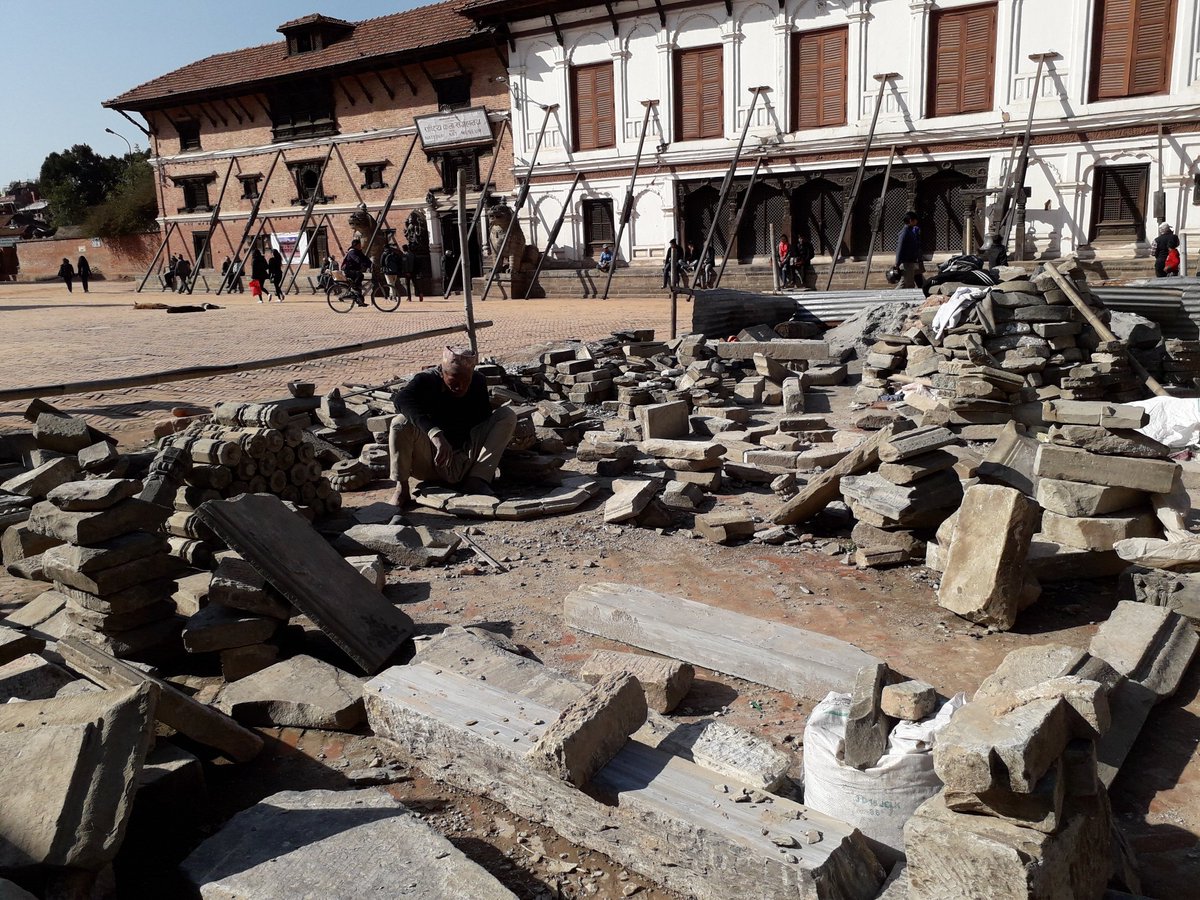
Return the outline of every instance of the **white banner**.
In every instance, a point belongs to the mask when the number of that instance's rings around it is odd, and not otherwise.
[[[309,240],[307,234],[302,235],[298,233],[279,233],[270,235],[272,247],[280,252],[285,266],[295,249],[295,256],[292,264],[297,267],[302,266],[306,260]]]
[[[416,117],[415,120],[424,149],[429,150],[492,143],[492,135],[486,109],[481,107],[473,107],[448,112]]]

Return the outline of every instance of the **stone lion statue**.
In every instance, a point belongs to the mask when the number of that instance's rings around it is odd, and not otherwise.
[[[361,205],[349,216],[349,223],[354,230],[354,238],[360,239],[363,243],[362,252],[372,260],[373,272],[380,272],[381,259],[385,241],[382,229],[376,234],[377,221],[367,210],[365,205]],[[371,235],[375,233],[375,238],[369,247],[367,242],[371,240]]]
[[[502,247],[505,235],[514,217],[513,210],[506,205],[502,204],[494,207],[489,211],[489,227],[488,234],[490,251],[499,259],[500,271],[510,271],[515,282],[519,277],[531,278],[540,256],[539,251],[533,245],[527,244],[521,225],[517,222],[509,235],[507,246]]]

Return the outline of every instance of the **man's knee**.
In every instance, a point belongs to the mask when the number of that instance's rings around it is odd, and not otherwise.
[[[510,424],[515,427],[517,419],[517,415],[514,409],[510,406],[503,406],[494,410],[491,415],[492,422],[496,424]]]

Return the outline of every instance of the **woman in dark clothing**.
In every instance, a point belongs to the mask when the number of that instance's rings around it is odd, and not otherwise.
[[[282,284],[283,274],[282,257],[277,249],[272,249],[270,258],[267,263],[268,276],[274,288],[276,295],[276,302],[283,302]]]
[[[90,266],[85,256],[81,255],[78,259],[76,269],[84,294],[88,293],[89,289],[90,270]]]
[[[254,282],[258,283],[260,293],[266,284],[268,275],[268,265],[266,260],[262,253],[259,249],[254,248],[251,258],[251,287],[254,288]],[[259,303],[263,302],[261,295],[257,297]]]
[[[75,273],[68,259],[64,257],[58,271],[58,276],[62,278],[66,285],[69,292],[73,292],[73,281]]]

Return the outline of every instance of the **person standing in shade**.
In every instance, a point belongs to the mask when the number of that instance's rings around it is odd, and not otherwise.
[[[80,255],[77,262],[76,271],[80,281],[82,289],[85,294],[89,292],[89,282],[91,274],[89,264],[85,255]]]
[[[419,285],[419,258],[410,245],[405,244],[400,252],[401,274],[405,284],[408,300],[411,301],[414,293],[417,294],[418,302],[423,302],[424,298]]]
[[[283,281],[283,261],[278,249],[271,249],[271,255],[267,263],[268,276],[276,294],[276,302],[283,302],[282,279]]]
[[[672,237],[666,249],[663,266],[663,281],[662,288],[666,289],[674,283],[678,283],[678,274],[682,259],[682,253],[677,239]]]
[[[788,236],[785,232],[780,238],[777,249],[778,261],[780,276],[780,286],[786,288],[793,286],[795,275],[793,268],[793,259],[791,244]]]
[[[918,279],[922,265],[921,235],[919,225],[919,217],[915,211],[909,209],[904,218],[904,224],[898,235],[895,263],[902,273],[901,288],[912,289],[918,287]]]
[[[1159,278],[1166,277],[1168,273],[1168,258],[1172,250],[1176,251],[1177,258],[1180,241],[1170,225],[1164,222],[1159,226],[1158,235],[1152,243],[1151,249],[1155,262],[1155,275]],[[1179,262],[1176,257],[1174,275],[1178,273]]]
[[[67,258],[63,258],[57,274],[65,283],[69,293],[73,293],[73,281],[75,276],[75,272]]]
[[[798,286],[810,289],[815,289],[816,283],[816,274],[812,263],[814,256],[813,246],[802,233],[797,233],[791,247],[791,253],[795,275],[798,282]]]

